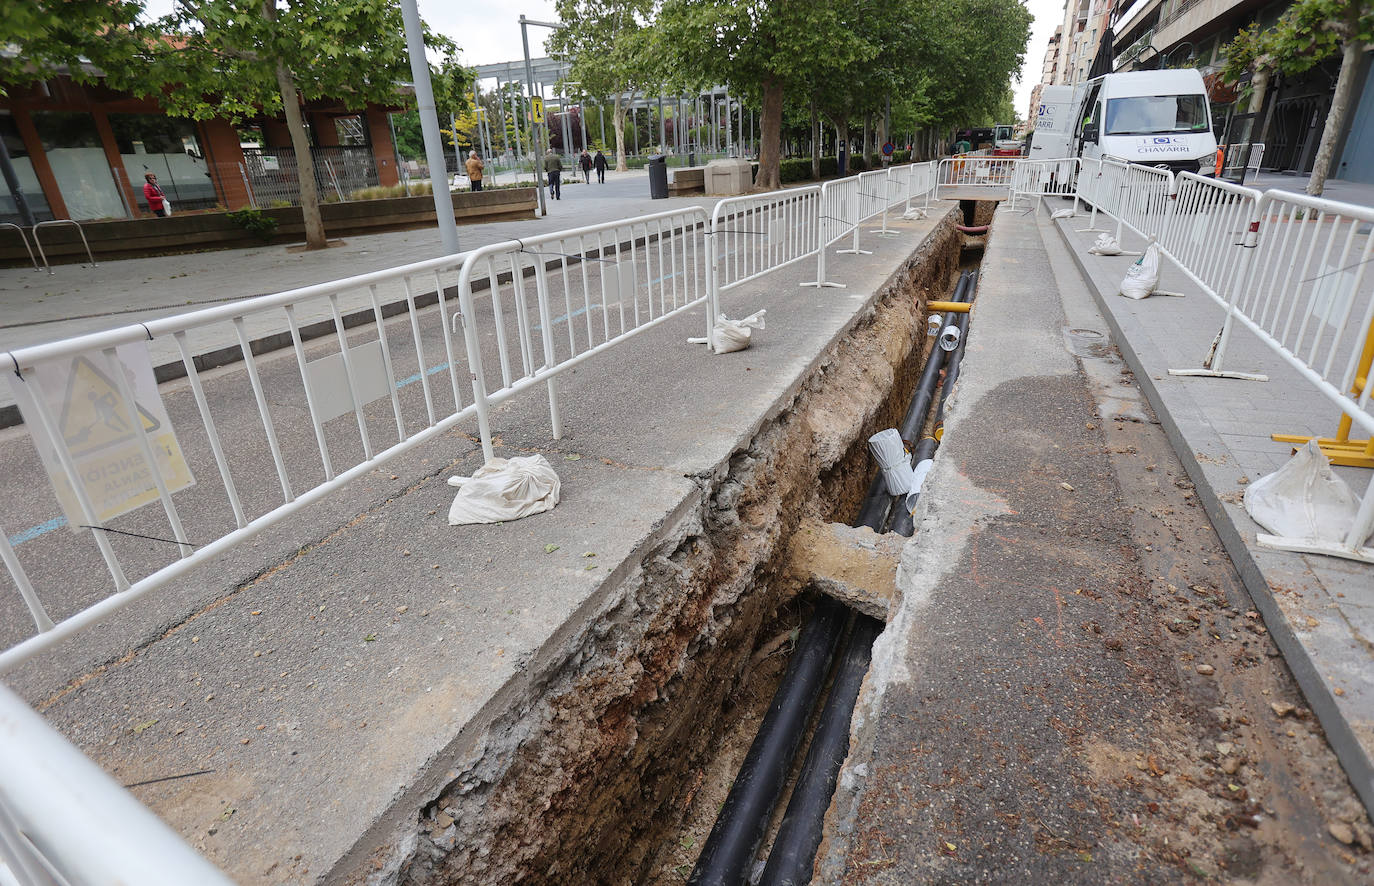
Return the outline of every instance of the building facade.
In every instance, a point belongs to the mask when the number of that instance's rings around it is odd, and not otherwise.
[[[145,173],[153,172],[175,211],[299,203],[299,184],[284,118],[261,117],[236,123],[221,118],[199,121],[167,116],[157,102],[109,89],[98,82],[83,84],[60,76],[24,86],[8,85],[0,100],[0,134],[26,202],[37,221],[59,219],[88,220],[150,216],[142,191]],[[304,106],[317,167],[317,182],[324,197],[369,185],[395,185],[399,180],[387,109],[370,105],[362,111],[350,110],[337,101],[312,102]],[[0,187],[0,222],[21,223],[16,198],[9,187]]]

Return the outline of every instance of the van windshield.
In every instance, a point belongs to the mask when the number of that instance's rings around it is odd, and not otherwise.
[[[1204,97],[1199,94],[1169,96],[1145,96],[1111,99],[1106,103],[1104,135],[1146,135],[1168,133],[1206,131],[1210,126]]]

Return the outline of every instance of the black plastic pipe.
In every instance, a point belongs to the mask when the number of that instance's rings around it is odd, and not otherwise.
[[[762,876],[762,886],[804,886],[811,881],[815,855],[822,839],[824,819],[841,769],[849,751],[849,731],[855,705],[870,663],[873,642],[884,627],[883,621],[859,614],[850,634],[817,727]]]
[[[943,431],[943,415],[946,402],[957,381],[965,349],[969,315],[965,313],[960,315],[957,321],[960,331],[960,340],[958,345],[948,358],[944,381],[937,402],[934,422],[935,434],[938,441]],[[968,291],[971,302],[978,272],[973,272],[972,276],[973,280]]]
[[[848,616],[847,606],[827,597],[820,602],[801,633],[771,704],[709,835],[688,881],[691,886],[738,886],[746,881],[756,852],[830,668],[831,660]]]
[[[900,435],[908,447],[913,446],[922,431],[939,379],[940,371],[945,361],[947,352],[936,345],[932,348],[917,384],[907,411],[899,428]],[[957,302],[963,300],[971,276],[970,272],[964,272],[960,277],[950,300]]]
[[[880,534],[886,522],[892,497],[886,493],[886,483],[881,469],[879,469],[873,478],[863,501],[858,517],[854,523],[856,527],[867,527]]]

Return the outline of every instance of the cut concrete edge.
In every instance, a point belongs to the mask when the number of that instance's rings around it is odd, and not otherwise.
[[[574,648],[604,613],[615,607],[641,568],[645,555],[677,534],[729,473],[733,456],[748,450],[750,443],[800,396],[806,383],[818,372],[838,345],[871,315],[881,297],[903,278],[932,242],[936,241],[945,227],[952,228],[960,214],[958,206],[951,206],[918,241],[906,257],[882,280],[831,337],[796,373],[758,418],[742,430],[712,468],[687,477],[694,486],[661,521],[657,521],[567,620],[532,652],[524,668],[496,692],[403,786],[347,851],[316,883],[385,882],[414,846],[417,814],[453,780],[450,773],[464,761],[480,757],[488,745],[484,737],[516,701],[533,698],[555,677],[568,648]],[[374,870],[370,877],[362,874],[370,867]]]
[[[1247,531],[1222,501],[1182,428],[1189,424],[1196,442],[1214,451],[1229,451],[1183,386],[1177,384],[1168,404],[1142,356],[1142,352],[1163,367],[1168,362],[1154,349],[1143,326],[1131,314],[1116,315],[1109,300],[1116,294],[1100,290],[1070,234],[1064,228],[1071,219],[1053,222],[1110,330],[1123,358],[1160,421],[1170,443],[1196,489],[1202,505],[1273,638],[1325,732],[1348,777],[1369,813],[1374,817],[1374,759],[1359,738],[1343,704],[1319,672],[1318,667],[1274,597],[1261,560],[1268,559],[1272,565],[1304,556],[1251,549]]]

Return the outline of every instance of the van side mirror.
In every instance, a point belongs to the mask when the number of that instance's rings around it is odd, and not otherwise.
[[[1099,128],[1097,124],[1084,124],[1082,131],[1082,140],[1085,142],[1097,143],[1099,140]]]

